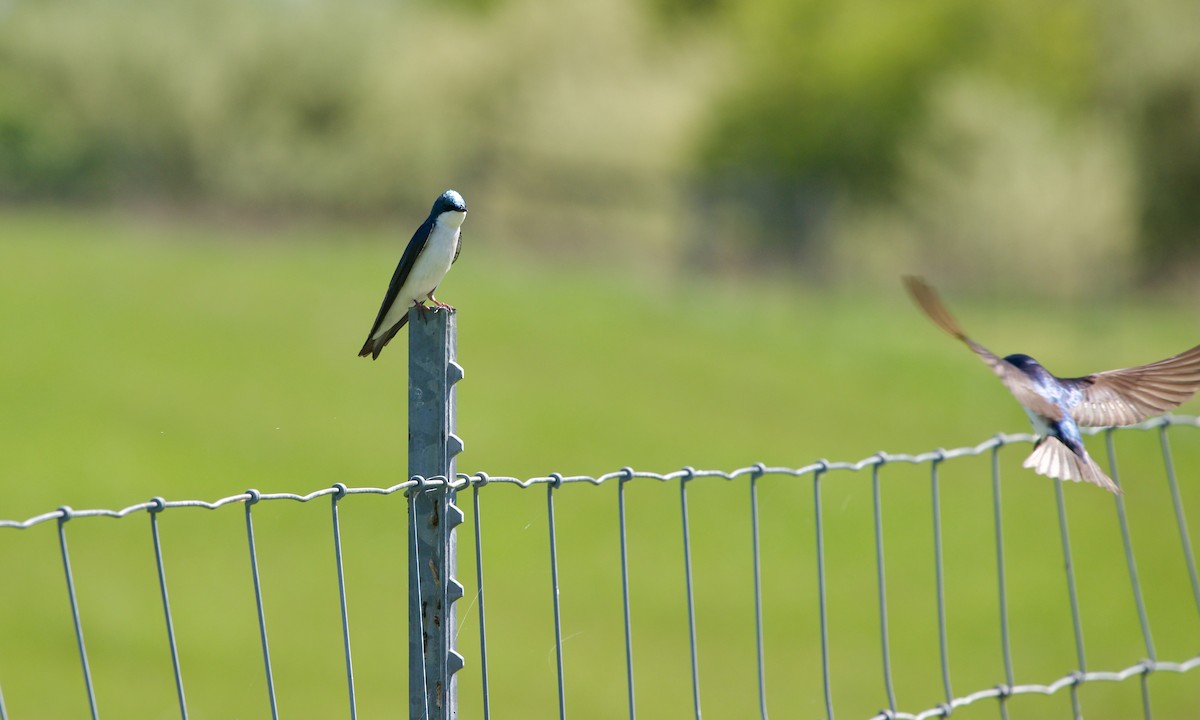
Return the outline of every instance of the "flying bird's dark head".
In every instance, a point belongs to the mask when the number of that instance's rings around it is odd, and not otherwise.
[[[453,212],[466,213],[467,209],[464,201],[461,195],[457,192],[453,190],[447,190],[436,200],[431,211],[431,215],[435,217],[447,212]]]
[[[1005,361],[1015,366],[1027,375],[1033,376],[1037,376],[1041,373],[1047,372],[1040,363],[1030,356],[1023,354],[1013,354],[1005,357]]]

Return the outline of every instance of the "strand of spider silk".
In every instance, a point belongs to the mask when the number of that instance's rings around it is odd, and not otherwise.
[[[157,518],[163,507],[163,502],[161,498],[156,498],[156,506],[151,508],[149,513],[151,522],[152,540],[155,556],[157,572],[164,613],[178,701],[182,719],[187,720],[188,716],[173,621],[165,577],[165,570],[158,527]]]
[[[878,601],[880,620],[881,652],[885,687],[889,711],[895,713],[896,703],[891,669],[885,572],[880,479],[880,466],[884,464],[882,460],[872,468],[872,475],[876,554]]]
[[[1053,483],[1055,490],[1064,563],[1064,570],[1067,581],[1069,601],[1072,618],[1078,668],[1075,675],[1080,679],[1087,671],[1086,666],[1082,628],[1080,616],[1074,569],[1070,543],[1062,481],[1055,478]],[[1074,718],[1082,717],[1078,693],[1079,681],[1071,685],[1071,699]]]
[[[482,551],[482,528],[481,524],[479,490],[480,486],[477,484],[472,487],[473,512],[475,539],[475,558],[478,589],[478,612],[481,659],[481,669],[483,716],[484,720],[489,720],[490,715],[489,683],[484,594],[484,581]]]
[[[554,616],[558,701],[559,716],[560,720],[565,720],[565,690],[561,617],[556,539],[556,527],[553,491],[560,480],[547,484],[547,500],[553,607]]]
[[[1177,481],[1172,454],[1167,434],[1167,426],[1163,425],[1159,427],[1160,443],[1164,461],[1165,470],[1171,494],[1174,509],[1194,600],[1198,613],[1200,613],[1200,579],[1198,579],[1196,565],[1182,501]]]
[[[341,617],[350,715],[352,720],[357,719],[356,700],[351,647],[342,548],[340,531],[339,508],[339,501],[345,494],[345,485],[338,484],[339,491],[331,496],[331,513],[334,548]]]
[[[680,481],[681,513],[685,570],[686,594],[688,612],[690,653],[694,712],[697,720],[701,719],[701,711],[699,685],[698,658],[692,568],[690,545],[690,536],[689,519],[686,488],[688,480],[693,476],[689,471]]]
[[[1132,546],[1132,541],[1127,519],[1123,495],[1117,494],[1115,500],[1129,577],[1141,628],[1143,635],[1148,659],[1152,662],[1156,662],[1156,654],[1147,614]],[[1116,460],[1112,429],[1110,428],[1105,433],[1106,447],[1109,465],[1110,476],[1116,485],[1120,487],[1119,472]],[[1148,720],[1151,716],[1148,682],[1148,673],[1143,673],[1140,678],[1141,684],[1144,717]]]
[[[1008,614],[1006,576],[1004,550],[1001,494],[1000,485],[999,452],[1001,444],[992,449],[991,462],[997,577],[997,584],[999,600],[1000,628],[1006,687],[1010,689],[1015,685],[1012,661]],[[1008,720],[1007,704],[1007,693],[999,695],[998,699],[1002,720]]]
[[[630,720],[635,720],[635,704],[630,599],[627,544],[625,489],[626,482],[632,477],[632,469],[627,475],[620,478],[617,483],[618,491],[619,540],[621,567],[626,667],[626,673],[628,700],[628,712]]]
[[[931,462],[931,487],[936,579],[939,645],[942,679],[947,704],[951,703],[953,696],[949,670],[948,647],[944,585],[943,552],[940,505],[939,474],[938,470],[941,459],[940,455]]]
[[[767,720],[768,715],[767,711],[765,679],[765,661],[761,580],[760,540],[757,483],[763,472],[760,471],[750,477],[750,498],[755,612],[756,652],[760,716],[762,720]]]
[[[819,611],[824,699],[827,719],[833,720],[834,716],[832,700],[830,671],[828,649],[828,632],[825,579],[822,513],[820,487],[822,471],[818,470],[813,476],[814,507],[819,601]]]
[[[278,720],[279,716],[267,635],[265,616],[257,557],[251,510],[253,505],[257,502],[258,494],[255,490],[245,504],[245,515],[251,565],[252,577],[255,594],[261,641],[271,713],[273,720]]]

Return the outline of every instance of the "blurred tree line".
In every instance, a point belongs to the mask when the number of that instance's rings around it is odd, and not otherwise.
[[[435,190],[453,184],[483,202],[503,234],[570,253],[609,252],[717,268],[790,258],[823,273],[893,273],[900,264],[944,269],[970,281],[1005,273],[1065,293],[1085,291],[1090,278],[1117,283],[1186,267],[1200,256],[1200,7],[1190,0],[1098,1],[848,0],[613,0],[609,2],[322,0],[4,0],[0,2],[0,198],[7,200],[145,200],[262,210],[362,214],[427,203]]]
[[[709,181],[764,188],[807,200],[809,222],[859,226],[842,255],[853,263],[870,247],[880,259],[936,266],[962,274],[1023,273],[1036,285],[1071,291],[1095,281],[1131,279],[1130,255],[1141,261],[1135,272],[1147,278],[1195,261],[1200,250],[1200,42],[1200,6],[1190,2],[1124,0],[978,3],[971,0],[820,0],[731,3],[715,9],[711,1],[661,0],[673,11],[727,16],[743,67],[716,104],[699,152],[700,169]],[[787,218],[795,229],[763,233],[801,248],[827,240],[827,233]]]

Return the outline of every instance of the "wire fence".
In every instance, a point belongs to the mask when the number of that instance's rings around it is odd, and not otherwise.
[[[351,497],[405,496],[408,595],[393,604],[408,607],[408,716],[430,720],[459,716],[459,673],[469,664],[471,717],[556,717],[695,716],[706,708],[735,717],[847,715],[875,720],[947,717],[991,704],[1003,719],[1024,696],[1068,695],[1062,715],[1132,714],[1128,707],[1086,697],[1087,688],[1137,678],[1139,713],[1150,719],[1154,695],[1170,710],[1200,707],[1200,688],[1151,683],[1154,675],[1188,672],[1200,665],[1200,585],[1187,521],[1200,507],[1185,505],[1170,437],[1200,428],[1197,417],[1166,416],[1126,429],[1100,429],[1112,480],[1122,483],[1115,439],[1155,434],[1164,484],[1152,483],[1151,454],[1142,446],[1133,465],[1141,554],[1135,553],[1127,496],[1114,496],[1115,518],[1105,509],[1110,496],[1092,487],[1077,486],[1087,553],[1072,543],[1063,484],[1025,472],[1001,482],[1033,436],[1001,434],[974,446],[912,454],[880,453],[856,462],[821,461],[801,466],[751,465],[727,471],[690,468],[662,474],[625,467],[600,475],[510,476],[456,472],[455,385],[464,375],[455,360],[453,313],[414,313],[410,317],[410,479],[387,487],[353,487],[340,483],[305,494],[247,491],[213,501],[152,499],[117,510],[58,508],[24,520],[0,520],[0,558],[12,558],[1,598],[30,594],[51,602],[43,564],[33,562],[45,535],[3,533],[53,525],[82,690],[60,672],[49,687],[82,695],[93,720],[117,691],[99,692],[88,639],[128,636],[131,626],[86,624],[70,542],[98,518],[149,518],[157,623],[165,632],[172,702],[185,720],[198,704],[185,693],[187,642],[181,641],[178,604],[168,591],[168,567],[176,578],[210,549],[196,546],[181,561],[167,562],[160,527],[182,525],[186,508],[242,509],[261,686],[271,718],[281,717],[281,695],[334,687],[326,675],[280,680],[271,645],[332,625],[329,617],[284,623],[261,572],[263,553],[255,529],[262,508],[329,501],[343,709],[309,704],[302,716],[363,715],[362,673],[394,677],[404,663],[396,649],[356,662],[351,640],[370,640],[397,607],[366,614],[370,630],[351,632],[349,595],[357,585],[346,569],[361,553],[373,576],[385,575],[392,549],[373,541],[362,553],[344,551],[342,511]],[[16,684],[23,710],[5,704],[20,659],[53,646],[47,634],[17,632],[16,612],[0,607],[0,719],[57,716],[41,707],[50,701]],[[531,519],[518,531],[503,528],[515,516],[531,517],[534,491],[545,491],[545,548],[524,552]],[[114,566],[135,554],[127,548],[92,556],[86,565],[111,584]],[[472,580],[458,576],[456,527],[473,535]],[[1193,494],[1200,477],[1191,434],[1184,482]],[[1161,658],[1151,628],[1152,614],[1171,631]],[[1085,649],[1085,628],[1099,618],[1103,632],[1089,634],[1105,661]],[[315,660],[283,652],[289,676]],[[551,625],[552,639],[543,668],[536,638]],[[124,647],[107,662],[152,663]],[[223,565],[216,582],[223,587],[245,582]],[[586,634],[600,650],[589,652],[567,646]],[[476,635],[478,653],[458,646],[461,632]],[[1021,586],[1013,590],[1010,553],[1015,546]],[[205,538],[231,533],[210,516]],[[225,648],[207,666],[231,664],[235,651]],[[138,706],[147,718],[170,715],[163,707]],[[1153,582],[1142,583],[1138,559],[1150,565]],[[1118,553],[1125,559],[1123,581],[1109,559]],[[484,540],[484,514],[501,539]],[[1017,627],[1034,626],[1034,636],[1017,642]],[[282,533],[289,545],[312,532]],[[222,675],[220,691],[243,687]],[[206,632],[232,619],[220,617],[203,625]],[[317,603],[292,589],[298,606]],[[202,714],[219,715],[207,696]],[[134,690],[143,697],[151,688],[141,679]],[[456,502],[471,503],[470,523]],[[1100,557],[1099,571],[1080,571]],[[145,613],[125,622],[147,625]],[[467,610],[454,605],[470,592]],[[1036,717],[1058,714],[1039,706]],[[1149,608],[1147,586],[1159,605]]]
[[[348,487],[341,483],[306,494],[246,492],[212,501],[154,499],[116,510],[61,508],[20,521],[0,520],[0,529],[26,529],[53,522],[73,625],[78,660],[91,717],[100,717],[72,565],[68,528],[88,519],[148,517],[166,637],[180,716],[187,719],[189,710],[178,649],[159,528],[163,517],[186,508],[220,509],[232,506],[242,508],[261,647],[261,660],[272,718],[279,714],[255,538],[254,512],[266,502],[328,500],[341,616],[348,717],[358,717],[339,508],[349,496],[470,493],[474,532],[473,561],[478,585],[473,590],[479,645],[480,717],[489,718],[492,704],[488,658],[488,630],[506,619],[486,616],[484,587],[485,543],[481,522],[485,497],[496,487],[545,488],[555,652],[554,673],[559,718],[567,717],[566,680],[555,501],[565,486],[616,487],[619,534],[614,550],[620,563],[625,671],[624,705],[629,718],[636,717],[634,630],[631,600],[638,594],[630,579],[630,545],[627,535],[627,488],[649,481],[677,485],[683,553],[692,711],[701,718],[701,679],[698,638],[706,629],[697,619],[692,540],[688,501],[697,481],[717,478],[738,483],[749,494],[750,535],[745,560],[753,565],[754,702],[746,703],[747,714],[769,715],[768,673],[759,496],[761,483],[772,478],[805,479],[811,483],[816,574],[810,584],[817,597],[822,707],[827,717],[835,717],[830,632],[824,519],[828,512],[822,500],[822,488],[843,473],[870,473],[877,625],[870,633],[878,636],[879,704],[884,707],[874,718],[942,718],[965,706],[992,700],[1006,718],[1008,705],[1018,696],[1069,693],[1072,716],[1082,717],[1080,689],[1087,684],[1139,679],[1144,717],[1151,717],[1151,675],[1164,672],[1185,673],[1200,665],[1200,655],[1163,659],[1156,653],[1123,497],[1114,498],[1128,579],[1124,583],[1134,599],[1143,651],[1122,668],[1096,669],[1088,662],[1062,484],[1053,482],[1062,560],[1076,659],[1072,671],[1036,682],[1018,682],[1014,666],[1009,616],[1012,601],[1007,585],[1000,458],[1006,448],[1031,442],[1030,435],[1001,435],[975,446],[912,455],[883,453],[855,462],[818,462],[797,468],[755,464],[730,471],[686,469],[663,474],[624,468],[598,476],[553,474],[524,479],[481,472],[444,477],[416,478],[387,487]],[[1002,671],[994,686],[960,692],[953,685],[949,655],[940,476],[950,462],[976,455],[990,458],[994,558]],[[897,706],[888,602],[881,488],[892,468],[905,463],[927,470],[936,583],[937,663],[943,701],[917,712]],[[1134,428],[1157,433],[1178,537],[1185,558],[1178,572],[1189,579],[1187,589],[1195,611],[1200,614],[1200,590],[1184,505],[1170,446],[1170,430],[1200,428],[1200,418],[1165,416]],[[1111,477],[1121,483],[1113,436],[1126,430],[1103,430]],[[0,692],[0,718],[10,718]],[[792,717],[792,710],[777,707],[776,711]],[[22,651],[9,646],[5,654]]]

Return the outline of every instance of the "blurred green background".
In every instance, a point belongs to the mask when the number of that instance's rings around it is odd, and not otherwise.
[[[677,0],[539,3],[523,0],[433,2],[0,1],[0,414],[1,519],[20,519],[59,507],[122,507],[151,497],[213,499],[254,487],[266,492],[396,483],[406,475],[406,338],[397,338],[376,363],[355,358],[403,245],[439,192],[453,186],[468,200],[464,251],[439,296],[459,307],[459,430],[467,445],[458,469],[512,475],[788,465],[963,446],[1028,427],[1022,412],[978,360],[934,328],[904,299],[897,276],[919,271],[940,287],[970,333],[998,352],[1028,351],[1063,376],[1151,361],[1197,343],[1195,271],[1200,247],[1200,12],[1189,2],[1032,3]],[[248,718],[268,715],[240,507],[170,511],[160,521],[191,717]],[[107,718],[176,716],[146,517],[67,524],[101,711]],[[347,716],[327,501],[262,504],[254,512],[281,711],[290,718]],[[553,717],[556,706],[544,491],[492,485],[482,491],[492,703],[496,717]],[[625,707],[615,485],[576,485],[557,493],[568,707],[571,717],[620,718]],[[12,718],[84,717],[87,712],[52,524],[0,532],[0,690]],[[690,488],[703,705],[707,717],[745,718],[757,713],[747,485],[700,479]],[[768,702],[778,718],[822,715],[810,479],[770,478],[761,482]],[[395,716],[407,705],[403,499],[352,496],[341,505],[360,717]],[[692,714],[677,485],[628,485],[638,713],[649,718]],[[1020,469],[1026,446],[1001,453],[1016,682],[1044,684],[1076,669],[1051,483]],[[867,717],[885,705],[879,661],[869,474],[836,473],[823,483],[835,704],[841,717]],[[959,696],[1002,682],[987,456],[942,467],[952,677]],[[897,466],[884,474],[889,594],[899,706],[913,712],[941,703],[927,470]],[[1195,656],[1200,634],[1155,431],[1116,436],[1132,531],[1159,659]],[[1074,485],[1067,492],[1090,670],[1121,669],[1145,657],[1110,496]],[[473,560],[463,555],[461,714],[480,717]],[[1088,718],[1127,718],[1142,707],[1138,681],[1083,687]],[[1153,707],[1167,718],[1194,715],[1200,692],[1193,674],[1150,677]],[[1196,429],[1169,432],[1186,502],[1200,492]],[[1066,692],[1011,701],[1013,718],[1069,713]],[[994,717],[988,701],[954,716]]]

